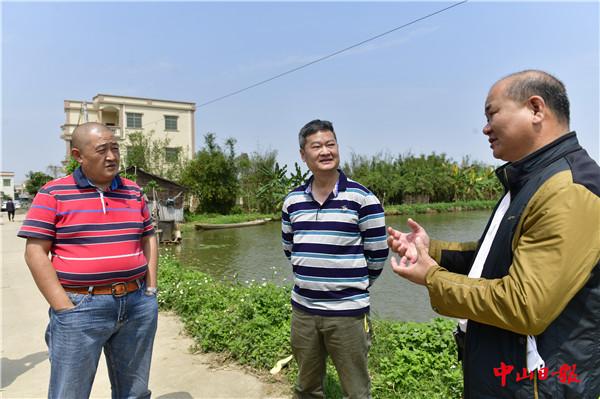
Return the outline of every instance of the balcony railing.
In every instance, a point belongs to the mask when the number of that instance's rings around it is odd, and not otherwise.
[[[122,137],[122,130],[120,126],[108,126],[109,129],[112,130],[115,136],[115,137],[120,138]]]
[[[72,131],[75,129],[76,125],[71,125],[72,128],[70,128],[65,125],[63,127],[63,131],[60,137],[66,140],[70,140],[72,135]],[[122,134],[122,130],[121,126],[106,126],[114,133],[115,137],[119,138],[123,138]]]

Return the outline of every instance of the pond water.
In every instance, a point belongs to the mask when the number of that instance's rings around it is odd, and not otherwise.
[[[258,281],[271,281],[277,284],[291,286],[293,279],[291,267],[282,252],[280,222],[271,222],[264,225],[230,229],[201,231],[189,230],[184,233],[181,245],[161,248],[162,251],[169,251],[177,256],[184,265],[223,279],[237,279],[243,282]],[[371,289],[371,312],[373,317],[408,321],[428,321],[437,315],[431,309],[426,289],[404,280],[393,273],[390,267],[388,258],[382,274]],[[454,241],[472,241],[479,238],[492,210],[436,214],[422,214],[411,216],[426,229],[432,238]],[[406,222],[407,216],[387,216],[386,224],[402,230],[407,230]]]

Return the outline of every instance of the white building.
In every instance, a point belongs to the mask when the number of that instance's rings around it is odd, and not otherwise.
[[[0,177],[2,185],[1,192],[2,200],[5,196],[13,199],[15,198],[15,187],[14,180],[15,172],[10,172],[2,171],[0,173]]]
[[[179,152],[187,159],[191,159],[194,153],[195,145],[195,103],[135,97],[129,97],[106,94],[98,94],[89,102],[77,100],[64,100],[65,123],[61,127],[61,137],[66,143],[66,160],[70,156],[71,146],[71,135],[76,126],[87,121],[103,123],[111,128],[115,133],[116,137],[125,142],[122,148],[126,151],[126,141],[128,134],[135,132],[141,132],[145,134],[152,134],[153,139],[157,140],[170,139],[169,146],[165,148],[165,156],[167,160]]]

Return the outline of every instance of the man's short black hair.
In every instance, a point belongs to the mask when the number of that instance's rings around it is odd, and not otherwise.
[[[299,141],[300,149],[303,149],[306,142],[307,137],[320,131],[331,131],[337,142],[337,138],[332,124],[330,121],[316,119],[309,122],[302,127],[299,133]]]
[[[526,101],[530,97],[535,95],[543,98],[546,104],[554,114],[559,122],[569,125],[570,119],[570,105],[565,86],[559,79],[546,72],[538,70],[525,70],[507,76],[504,80],[508,80],[506,94],[510,98],[515,101],[520,102]]]

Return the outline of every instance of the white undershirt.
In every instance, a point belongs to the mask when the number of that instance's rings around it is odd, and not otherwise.
[[[509,191],[503,198],[501,202],[493,216],[492,221],[489,227],[468,275],[469,278],[480,278],[481,276],[483,267],[500,224],[509,207],[511,198]],[[527,336],[527,366],[529,372],[539,368],[544,367],[544,362],[537,350],[536,339],[532,336]],[[459,319],[459,327],[463,332],[467,331],[468,319]]]

